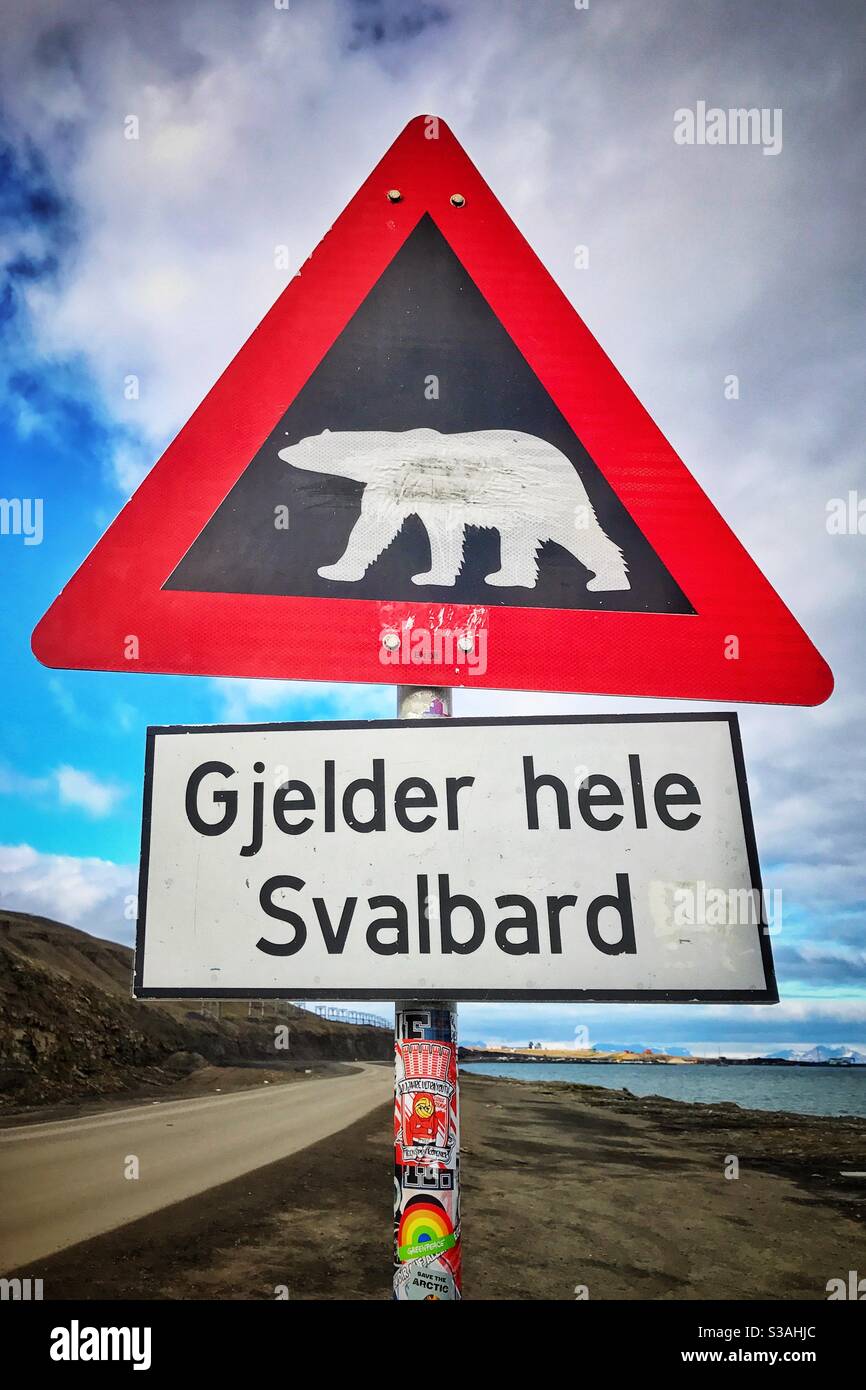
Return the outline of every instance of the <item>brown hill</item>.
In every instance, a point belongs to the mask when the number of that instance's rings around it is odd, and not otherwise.
[[[0,909],[0,1106],[18,1106],[138,1090],[194,1068],[203,1060],[216,1065],[311,1060],[388,1059],[393,1052],[390,1030],[328,1021],[288,1004],[263,1003],[264,1017],[250,1019],[248,1003],[221,1001],[219,1019],[202,1011],[202,1000],[146,1002],[130,999],[133,950],[52,920]],[[289,1053],[275,1049],[275,1026],[286,1023],[289,1028]]]

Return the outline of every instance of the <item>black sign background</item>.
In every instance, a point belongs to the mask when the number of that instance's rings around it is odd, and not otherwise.
[[[424,216],[163,587],[190,591],[416,601],[426,599],[472,605],[614,610],[688,614],[695,611],[618,499],[428,215]],[[418,519],[410,516],[396,538],[357,583],[337,582],[319,577],[317,568],[339,560],[360,511],[363,484],[293,469],[278,457],[279,450],[324,430],[404,430],[427,426],[446,433],[492,429],[519,429],[549,441],[574,463],[604,532],[620,546],[627,560],[631,589],[606,593],[587,592],[588,571],[563,548],[550,541],[540,551],[535,589],[487,586],[483,576],[499,568],[498,532],[468,526],[462,569],[453,587],[413,585],[411,575],[430,568],[428,533]],[[426,399],[425,384],[432,375],[438,379],[438,399]],[[288,508],[288,530],[275,526],[275,508]]]

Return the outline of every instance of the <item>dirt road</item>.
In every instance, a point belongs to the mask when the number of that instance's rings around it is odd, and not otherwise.
[[[0,1270],[4,1272],[111,1230],[290,1155],[354,1123],[390,1097],[393,1081],[390,1066],[359,1064],[351,1075],[304,1079],[303,1083],[136,1107],[78,1119],[0,1130]]]
[[[866,1120],[791,1115],[629,1096],[603,1088],[497,1080],[465,1074],[462,1082],[461,1157],[465,1295],[472,1300],[576,1300],[584,1287],[592,1299],[688,1299],[825,1300],[828,1279],[866,1271],[866,1180],[841,1175],[866,1169]],[[16,1271],[22,1277],[43,1278],[45,1299],[276,1299],[360,1299],[389,1300],[393,1235],[393,1115],[390,1068],[380,1068],[386,1100],[347,1128],[282,1159]],[[738,1158],[739,1176],[729,1179],[731,1156]]]

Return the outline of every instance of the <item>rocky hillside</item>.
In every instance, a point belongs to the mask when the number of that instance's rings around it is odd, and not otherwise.
[[[279,1060],[367,1060],[391,1058],[393,1045],[390,1030],[326,1021],[291,1005],[264,1003],[264,1018],[249,1019],[247,1002],[221,1002],[219,1019],[202,1012],[202,1000],[142,1002],[130,998],[133,952],[128,948],[54,921],[0,909],[0,1106],[17,1106],[120,1093],[159,1083],[205,1062],[220,1065]],[[286,1023],[289,1028],[289,1053],[274,1050],[275,1025]]]

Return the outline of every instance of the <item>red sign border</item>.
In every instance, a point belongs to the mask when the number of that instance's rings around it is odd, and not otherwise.
[[[512,222],[444,122],[423,115],[411,121],[279,298],[37,626],[31,643],[38,660],[51,667],[237,677],[442,685],[652,697],[818,704],[830,695],[834,682],[829,667],[666,440]],[[161,588],[424,213],[429,214],[543,385],[695,609],[696,615],[636,613],[253,595],[189,593]],[[381,634],[407,626],[486,631],[485,667],[396,666],[388,661]]]

